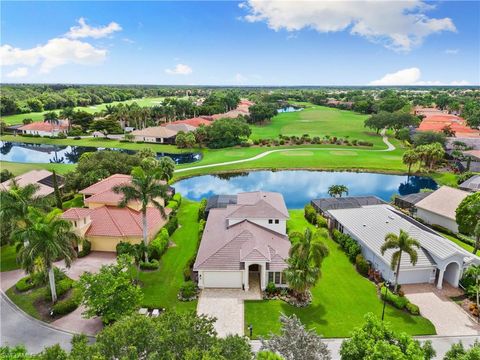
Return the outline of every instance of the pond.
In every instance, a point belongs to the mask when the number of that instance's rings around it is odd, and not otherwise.
[[[288,107],[284,107],[277,110],[278,113],[295,112],[303,110],[303,108],[300,108],[292,106],[286,106]]]
[[[103,148],[79,146],[65,146],[42,144],[35,144],[20,142],[6,142],[0,141],[0,160],[5,161],[24,163],[56,163],[73,164],[77,163],[80,157],[83,153],[108,150],[121,152],[131,154],[133,154],[137,151],[115,148],[107,149]],[[191,163],[201,159],[201,153],[183,153],[173,154],[171,153],[157,152],[157,158],[167,156],[172,158],[177,164]]]
[[[347,185],[349,192],[349,196],[374,195],[386,201],[390,201],[392,195],[397,194],[404,195],[419,192],[422,188],[437,189],[437,184],[432,179],[427,177],[390,175],[384,174],[344,172],[308,171],[256,171],[242,173],[198,176],[179,181],[173,185],[177,192],[190,199],[197,201],[203,198],[207,198],[213,195],[226,194],[236,194],[240,192],[260,190],[269,191],[276,191],[283,194],[287,207],[292,209],[301,208],[314,198],[328,197],[328,187],[335,184]]]

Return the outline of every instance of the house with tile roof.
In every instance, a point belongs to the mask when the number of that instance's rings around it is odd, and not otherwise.
[[[251,283],[259,283],[263,291],[269,282],[274,282],[276,286],[283,287],[287,286],[286,279],[283,272],[287,267],[290,245],[286,230],[286,224],[289,214],[282,195],[278,193],[257,191],[253,192],[239,193],[236,198],[236,203],[231,203],[221,207],[210,209],[207,221],[193,269],[197,276],[199,288],[238,288],[248,291]]]
[[[134,136],[135,141],[140,141],[145,142],[165,144],[174,144],[176,135],[178,131],[171,129],[169,129],[164,126],[157,126],[153,127],[149,127],[139,130],[133,130],[130,134]]]
[[[128,242],[134,244],[140,243],[143,239],[143,229],[141,209],[141,204],[133,201],[123,208],[118,207],[123,198],[123,194],[118,194],[113,191],[113,187],[131,183],[131,175],[115,174],[94,184],[80,192],[84,197],[85,208],[71,208],[62,213],[62,218],[70,221],[78,234],[90,241],[92,250],[97,251],[116,251],[116,247],[119,242]],[[159,210],[152,205],[147,208],[147,235],[149,240],[153,239],[158,232],[166,223],[171,209],[165,208],[166,217],[164,219]],[[164,199],[158,199],[159,203],[164,203]],[[81,243],[78,247],[81,251]]]
[[[22,132],[20,133],[30,135],[51,136],[57,136],[61,133],[66,133],[68,130],[68,122],[62,120],[57,124],[46,122],[34,122],[18,127],[17,131]]]
[[[12,179],[7,180],[0,184],[0,189],[5,191],[10,189],[13,183],[16,182],[18,186],[24,187],[24,186],[33,184],[38,186],[38,190],[36,191],[35,196],[41,197],[50,195],[54,193],[53,177],[53,173],[47,170],[41,169],[43,170],[32,170],[27,172]],[[64,178],[57,173],[56,178],[59,189],[63,187],[64,182]]]

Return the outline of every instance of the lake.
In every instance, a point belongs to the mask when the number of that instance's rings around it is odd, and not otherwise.
[[[301,108],[290,106],[286,106],[288,107],[284,107],[277,110],[278,113],[295,112],[303,110],[303,108]]]
[[[386,201],[390,201],[392,195],[397,194],[404,195],[419,192],[422,188],[436,189],[437,185],[433,179],[426,177],[393,175],[369,173],[341,172],[311,171],[255,171],[231,174],[207,175],[185,179],[173,184],[177,192],[190,199],[197,201],[201,199],[220,194],[236,194],[240,192],[260,190],[279,192],[283,194],[287,207],[292,209],[301,208],[313,199],[323,197],[328,197],[328,187],[335,184],[347,185],[349,192],[349,196],[374,195]]]
[[[35,144],[20,142],[6,142],[0,141],[0,160],[5,161],[24,163],[58,163],[73,164],[77,163],[80,157],[83,153],[108,150],[121,152],[131,154],[133,154],[137,151],[115,148],[107,149],[103,148],[79,146],[65,146],[42,144]],[[181,153],[177,154],[157,152],[157,159],[166,156],[170,157],[178,164],[192,163],[201,159],[201,153]]]

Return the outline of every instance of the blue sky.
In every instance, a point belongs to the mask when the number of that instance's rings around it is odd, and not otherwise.
[[[472,1],[425,2],[414,0],[408,3],[396,1],[380,2],[361,1],[349,2],[287,2],[250,0],[246,2],[94,2],[1,2],[1,36],[2,82],[155,84],[216,85],[335,85],[480,84],[480,3]]]

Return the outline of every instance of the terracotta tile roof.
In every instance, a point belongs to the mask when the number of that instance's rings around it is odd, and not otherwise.
[[[432,193],[428,196],[416,204],[415,207],[426,210],[433,213],[438,214],[442,216],[450,219],[455,220],[455,213],[457,208],[462,200],[471,193],[465,191],[453,188],[446,186],[442,186],[437,190]]]
[[[445,126],[450,125],[452,129],[456,132],[456,136],[460,135],[468,137],[473,136],[475,137],[480,136],[480,131],[469,127],[466,125],[466,121],[462,118],[458,116],[450,114],[435,114],[427,114],[420,124],[418,128],[419,131],[428,131],[441,132]]]
[[[131,132],[132,135],[137,136],[151,137],[160,138],[170,138],[176,136],[177,132],[178,131],[170,130],[163,126],[157,126],[155,127],[148,127],[141,130],[135,130]]]
[[[53,124],[46,122],[32,122],[32,123],[24,125],[18,128],[20,130],[42,131],[44,131],[49,132],[61,130],[63,131],[68,129],[68,125],[64,123],[57,124]]]
[[[172,130],[177,132],[181,131],[186,132],[190,132],[195,130],[197,126],[193,126],[186,123],[172,123],[164,125],[167,129]]]
[[[213,122],[206,117],[194,117],[196,118],[192,118],[183,120],[179,120],[169,123],[172,124],[186,124],[192,126],[197,127],[203,124],[204,125],[208,126],[209,125]]]
[[[90,214],[91,210],[92,209],[84,208],[69,208],[71,209],[67,209],[62,215],[62,218],[72,220],[78,220],[84,218]]]

